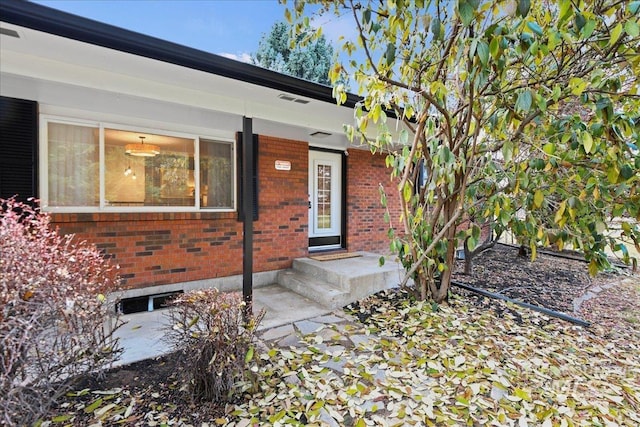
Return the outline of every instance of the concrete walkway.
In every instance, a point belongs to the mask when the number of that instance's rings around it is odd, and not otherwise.
[[[160,309],[155,311],[123,315],[122,319],[127,323],[117,330],[115,335],[120,338],[120,344],[125,351],[116,365],[124,365],[165,354],[171,351],[169,344],[163,340],[164,332],[169,325],[165,310]],[[331,310],[278,285],[269,285],[254,289],[254,309],[256,313],[264,307],[266,314],[258,330],[266,330],[285,325],[291,325],[299,321],[328,314]]]

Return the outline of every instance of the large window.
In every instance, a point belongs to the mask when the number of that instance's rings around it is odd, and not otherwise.
[[[63,122],[52,118],[44,118],[43,145],[46,149],[46,166],[42,184],[46,186],[43,201],[46,207],[62,211],[147,211],[212,209],[229,211],[235,209],[234,166],[233,142],[175,133],[139,130],[111,125]]]

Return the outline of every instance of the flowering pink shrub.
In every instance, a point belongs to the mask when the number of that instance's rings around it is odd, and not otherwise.
[[[0,416],[0,424],[17,425],[31,424],[44,414],[53,402],[67,391],[80,374],[99,371],[118,358],[120,353],[118,342],[113,337],[113,331],[121,325],[112,304],[107,301],[107,296],[119,288],[116,270],[100,253],[96,248],[83,242],[76,242],[72,236],[62,236],[50,226],[50,217],[38,209],[11,199],[0,200],[0,349],[0,406],[4,412]]]

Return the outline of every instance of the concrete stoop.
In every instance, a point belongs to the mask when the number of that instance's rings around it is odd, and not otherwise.
[[[385,289],[397,287],[402,277],[402,268],[397,262],[387,259],[383,267],[379,265],[380,255],[366,252],[357,252],[362,256],[329,261],[319,261],[308,258],[302,258],[294,260],[292,269],[279,272],[277,279],[280,285],[292,291],[331,309],[339,308]]]

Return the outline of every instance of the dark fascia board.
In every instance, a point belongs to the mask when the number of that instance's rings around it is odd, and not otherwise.
[[[331,87],[289,76],[260,67],[156,38],[33,3],[21,0],[1,0],[0,5],[0,21],[78,41],[164,62],[261,86],[329,103],[335,103]],[[348,94],[344,107],[352,108],[362,99],[354,94]]]

